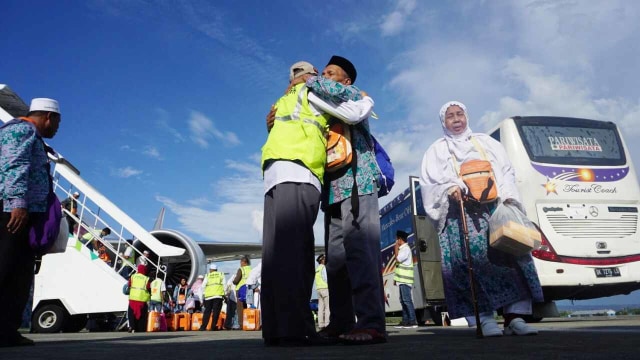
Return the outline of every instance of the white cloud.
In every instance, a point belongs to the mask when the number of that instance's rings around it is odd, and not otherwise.
[[[169,113],[165,110],[160,108],[156,108],[155,110],[158,116],[158,119],[156,123],[159,128],[164,131],[170,134],[173,138],[176,143],[180,143],[185,141],[185,137],[176,129],[170,125],[170,120]]]
[[[408,20],[408,16],[412,13],[416,6],[415,0],[399,0],[395,10],[389,14],[383,16],[383,20],[380,26],[383,36],[391,36],[399,34],[405,27]]]
[[[162,159],[162,158],[158,149],[154,146],[146,146],[143,151],[143,155],[144,154],[152,158],[158,159]]]
[[[136,169],[130,166],[128,166],[123,168],[113,169],[111,171],[111,175],[117,177],[124,178],[128,178],[130,177],[139,175],[143,173],[143,171],[138,169]]]
[[[209,142],[212,138],[219,140],[226,146],[235,146],[241,143],[236,134],[232,132],[224,132],[217,129],[212,120],[211,120],[203,114],[197,111],[191,111],[190,117],[188,120],[188,124],[191,139],[199,146],[203,148],[208,148]]]
[[[510,96],[502,97],[499,102],[499,109],[484,114],[480,121],[485,130],[495,125],[506,117],[517,115],[549,115],[587,118],[601,120],[614,120],[622,129],[626,136],[640,134],[637,124],[637,120],[640,115],[640,103],[621,98],[595,98],[591,93],[588,87],[579,82],[572,83],[555,74],[545,74],[542,67],[520,58],[510,59],[504,71],[504,76],[512,79],[525,89],[525,95],[520,99]]]

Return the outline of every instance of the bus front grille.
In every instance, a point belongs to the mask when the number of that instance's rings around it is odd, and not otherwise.
[[[603,238],[622,238],[633,235],[637,232],[638,222],[638,216],[629,214],[622,215],[618,218],[602,219],[596,219],[592,218],[586,219],[577,219],[558,214],[559,215],[547,215],[547,219],[556,233],[565,236],[575,238],[592,238],[596,239]]]

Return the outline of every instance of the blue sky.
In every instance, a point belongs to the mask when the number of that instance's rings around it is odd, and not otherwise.
[[[556,115],[612,120],[622,128],[636,164],[640,156],[639,131],[640,95],[638,84],[640,49],[638,43],[640,4],[624,0],[550,1],[365,1],[350,3],[342,1],[187,1],[99,0],[57,2],[4,0],[2,6],[0,79],[28,102],[32,97],[51,97],[60,100],[63,114],[61,129],[50,143],[78,168],[84,178],[144,227],[151,227],[160,207],[168,208],[164,226],[184,232],[197,240],[260,242],[262,221],[262,182],[258,156],[266,135],[264,118],[271,104],[282,94],[288,82],[288,65],[304,59],[322,68],[333,53],[350,58],[359,70],[356,84],[373,96],[380,119],[372,123],[373,130],[390,154],[396,168],[398,183],[391,197],[408,186],[408,175],[416,175],[423,152],[441,133],[437,112],[443,103],[456,98],[468,105],[471,128],[483,132],[509,115]]]

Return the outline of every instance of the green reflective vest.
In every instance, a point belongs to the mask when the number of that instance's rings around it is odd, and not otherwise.
[[[213,271],[208,274],[207,283],[204,292],[204,299],[216,296],[223,296],[224,294],[223,274],[218,271]]]
[[[286,94],[278,100],[275,105],[277,109],[274,124],[262,149],[262,160],[261,165],[264,172],[268,160],[282,160],[299,161],[313,173],[323,183],[326,160],[326,141],[327,123],[330,116],[312,109],[309,105],[307,88],[303,83],[295,86]]]
[[[328,285],[326,281],[322,278],[322,271],[325,267],[326,266],[321,264],[316,268],[315,275],[316,289],[328,289]]]
[[[245,285],[246,281],[251,270],[251,266],[247,265],[248,266],[243,266],[239,269],[241,269],[242,276],[240,282],[236,285],[236,289],[240,289],[241,286]]]
[[[159,278],[157,278],[151,282],[151,293],[150,300],[160,302],[162,301],[162,287],[163,281]]]
[[[414,273],[413,260],[410,265],[403,265],[399,263],[396,264],[394,279],[395,282],[398,283],[413,285],[414,281]],[[401,246],[408,246],[408,244],[404,244]]]
[[[139,273],[137,273],[131,276],[131,284],[129,298],[131,300],[146,302],[150,300],[150,295],[148,290],[147,292],[147,286],[149,279],[147,276]]]

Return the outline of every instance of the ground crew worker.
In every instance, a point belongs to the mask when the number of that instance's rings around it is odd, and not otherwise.
[[[129,307],[128,311],[129,329],[129,333],[140,332],[145,332],[147,324],[147,303],[150,299],[150,286],[149,277],[145,275],[147,271],[145,265],[138,265],[137,273],[131,276],[129,280]]]
[[[165,297],[166,291],[166,287],[164,281],[159,277],[151,282],[150,289],[151,291],[149,305],[149,311],[153,311],[162,312],[163,310],[163,300]]]
[[[418,328],[414,306],[412,300],[412,288],[414,280],[414,274],[413,259],[411,249],[407,242],[408,234],[399,230],[396,234],[396,243],[394,247],[394,255],[397,261],[395,270],[394,283],[399,286],[400,302],[402,306],[402,322],[395,328]]]
[[[222,306],[223,298],[225,293],[224,288],[225,281],[223,272],[217,271],[217,264],[210,264],[209,268],[210,272],[204,280],[202,286],[204,289],[204,306],[203,321],[199,331],[205,331],[209,323],[209,320],[212,314],[211,332],[217,330],[216,327]]]
[[[315,272],[315,280],[318,297],[318,311],[317,316],[318,326],[320,330],[324,329],[329,323],[330,312],[329,307],[329,295],[325,262],[326,264],[326,259],[325,254],[320,254],[316,260],[319,264]]]
[[[243,311],[247,306],[246,303],[246,281],[251,270],[250,261],[248,256],[243,256],[240,261],[240,267],[237,272],[233,281],[236,286],[237,296],[237,308],[238,321],[241,329],[242,329]]]

